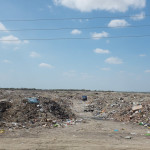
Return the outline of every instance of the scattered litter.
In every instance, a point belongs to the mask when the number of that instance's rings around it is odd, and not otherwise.
[[[140,122],[139,125],[144,125],[144,123],[142,122]]]
[[[84,109],[84,112],[93,112],[95,107],[94,105],[86,105]]]
[[[139,106],[133,106],[132,109],[134,111],[142,109],[142,105],[137,105]]]
[[[125,139],[131,139],[133,137],[129,136],[126,136]]]
[[[85,101],[87,101],[87,96],[82,96],[82,100]]]
[[[58,127],[60,125],[58,124],[54,124],[54,127]]]
[[[137,135],[137,133],[129,133],[132,135]]]
[[[145,136],[150,136],[150,133],[146,133]]]
[[[76,110],[72,110],[73,106],[75,100],[79,100],[82,107],[82,112],[90,112],[91,118],[94,118],[100,120],[106,119],[123,122],[130,122],[135,123],[150,129],[150,93],[131,93],[123,92],[125,93],[117,92],[93,92],[87,94],[90,96],[86,96],[87,93],[85,91],[85,95],[82,96],[83,92],[74,92],[70,91],[66,92],[62,91],[61,92],[57,91],[48,91],[41,90],[37,91],[27,90],[8,90],[1,90],[0,101],[0,127],[3,128],[3,127],[15,129],[35,127],[38,126],[44,126],[48,128],[52,128],[55,124],[59,124],[59,126],[66,126],[81,122],[82,122],[83,124],[84,120],[76,120],[76,115],[72,112],[76,112]],[[84,103],[80,100],[87,101]],[[118,130],[114,131],[118,133]],[[52,121],[57,120],[54,122]]]
[[[4,133],[6,131],[4,129],[0,129],[0,134]]]
[[[35,97],[31,97],[33,98],[27,98],[29,103],[38,104],[39,102],[37,98]]]
[[[83,121],[83,119],[78,119],[77,118],[76,123],[79,123]]]

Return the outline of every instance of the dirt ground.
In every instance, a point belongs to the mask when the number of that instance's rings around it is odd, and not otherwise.
[[[36,150],[34,149],[41,150],[48,150],[46,149],[53,150],[93,150],[91,149],[97,150],[101,150],[99,149],[106,150],[142,150],[149,150],[150,148],[150,139],[143,134],[145,134],[147,130],[143,127],[141,127],[133,125],[110,121],[87,120],[85,123],[80,123],[76,125],[70,126],[65,128],[49,129],[40,129],[40,128],[25,130],[17,131],[10,133],[9,133],[3,137],[0,137],[0,149],[7,149],[14,150],[29,149]],[[133,138],[129,139],[125,139],[126,136],[130,136]],[[114,129],[118,129],[120,131],[116,132],[115,133]]]
[[[132,123],[119,122],[112,120],[105,120],[93,118],[93,114],[90,112],[84,112],[85,102],[81,101],[80,99],[76,99],[73,103],[72,108],[73,112],[77,115],[78,120],[82,119],[83,121],[76,122],[76,125],[69,125],[63,128],[59,127],[52,129],[41,127],[30,128],[11,130],[6,131],[0,135],[0,150],[6,150],[4,149],[15,150],[29,150],[27,149],[36,150],[150,150],[150,136],[147,136],[144,134],[149,133],[150,129],[143,126],[139,126],[138,124]]]

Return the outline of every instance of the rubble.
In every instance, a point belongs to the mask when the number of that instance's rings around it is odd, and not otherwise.
[[[3,113],[4,112],[9,108],[11,107],[11,101],[10,103],[7,99],[4,99],[0,100],[0,122],[1,120],[3,116],[2,117]]]
[[[0,90],[0,127],[15,128],[30,128],[38,126],[46,127],[50,128],[62,126],[72,125],[76,123],[76,115],[75,115],[77,111],[73,109],[73,103],[78,100],[83,107],[82,112],[84,113],[88,112],[87,114],[91,113],[93,116],[90,118],[102,119],[107,119],[119,121],[124,122],[129,122],[136,123],[145,127],[150,128],[150,94],[146,93],[108,92],[78,91],[59,91],[37,90]],[[81,100],[81,96],[85,95],[89,98],[85,101]],[[80,110],[82,108],[77,108]]]
[[[1,122],[0,127],[2,126],[10,128],[29,128],[39,126],[53,127],[57,127],[59,123],[60,124],[67,119],[74,118],[75,118],[75,116],[72,112],[69,105],[61,99],[56,101],[49,98],[43,97],[38,97],[38,102],[36,98],[28,98],[13,100],[13,102],[11,103],[7,101],[0,101],[0,111],[1,115],[0,118]]]
[[[93,112],[95,107],[94,105],[86,105],[84,109],[84,112]]]
[[[109,92],[109,93],[98,95],[97,96],[89,105],[89,107],[92,105],[94,109],[93,111],[93,115],[97,117],[97,120],[99,116],[99,118],[108,119],[124,122],[142,123],[142,125],[146,127],[150,127],[150,94],[137,93],[117,93]],[[120,98],[119,96],[120,94]]]

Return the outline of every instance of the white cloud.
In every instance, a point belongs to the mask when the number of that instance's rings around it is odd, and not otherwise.
[[[131,17],[131,19],[136,21],[141,20],[143,20],[145,17],[145,13],[143,12],[139,13],[141,14],[137,14]]]
[[[122,19],[118,19],[114,20],[111,20],[109,24],[108,23],[108,27],[114,28],[119,27],[124,27],[129,26],[129,24],[126,20]]]
[[[110,68],[101,68],[101,70],[106,71],[110,71]]]
[[[145,57],[147,55],[143,54],[138,55],[141,57]]]
[[[30,55],[30,57],[35,58],[41,57],[39,56],[41,55],[36,52],[31,52]]]
[[[102,54],[109,54],[111,52],[109,50],[105,50],[98,48],[94,50],[95,53]]]
[[[8,35],[10,36],[4,36],[1,38],[0,39],[1,41],[0,42],[4,44],[21,44],[21,40],[18,38],[12,35]]]
[[[146,73],[150,73],[150,70],[145,70]]]
[[[43,63],[39,64],[39,67],[53,69],[51,68],[55,68],[51,65],[46,63]]]
[[[71,70],[67,72],[62,73],[64,74],[62,75],[70,78],[75,77],[77,76],[77,72],[75,70]]]
[[[110,57],[109,59],[108,57],[105,61],[106,63],[113,64],[122,64],[123,62],[120,58],[114,57]]]
[[[77,29],[75,29],[71,31],[71,34],[75,35],[80,34],[83,32]]]
[[[138,9],[144,8],[146,5],[146,0],[53,0],[56,5],[62,5],[69,8],[81,11],[82,12],[91,12],[93,10],[102,10],[114,12],[126,12],[129,8]]]
[[[4,62],[2,63],[7,63],[8,64],[12,62],[6,59],[2,61]]]
[[[1,31],[4,30],[3,32],[8,32],[7,28],[0,22],[0,29]]]
[[[23,42],[24,44],[28,44],[30,42],[27,40],[23,40]]]
[[[30,42],[26,40],[22,41],[17,37],[16,37],[12,35],[7,35],[9,36],[4,36],[0,38],[0,42],[4,44],[26,44]]]
[[[95,40],[108,37],[109,34],[106,32],[104,31],[100,33],[95,33],[97,32],[92,33],[92,39],[96,39]]]

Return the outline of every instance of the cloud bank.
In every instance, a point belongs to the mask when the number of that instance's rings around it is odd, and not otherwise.
[[[115,28],[120,27],[124,27],[129,26],[129,24],[126,20],[122,19],[117,19],[115,20],[111,20],[109,24],[108,23],[108,27]]]
[[[123,62],[120,58],[114,57],[110,57],[109,59],[108,57],[105,61],[106,63],[113,64],[122,64]]]
[[[113,12],[126,12],[129,8],[136,9],[140,9],[145,7],[146,5],[146,0],[54,0],[52,1],[56,4],[54,5],[60,5],[73,9],[78,10],[82,12],[90,12],[94,10],[103,10]]]

